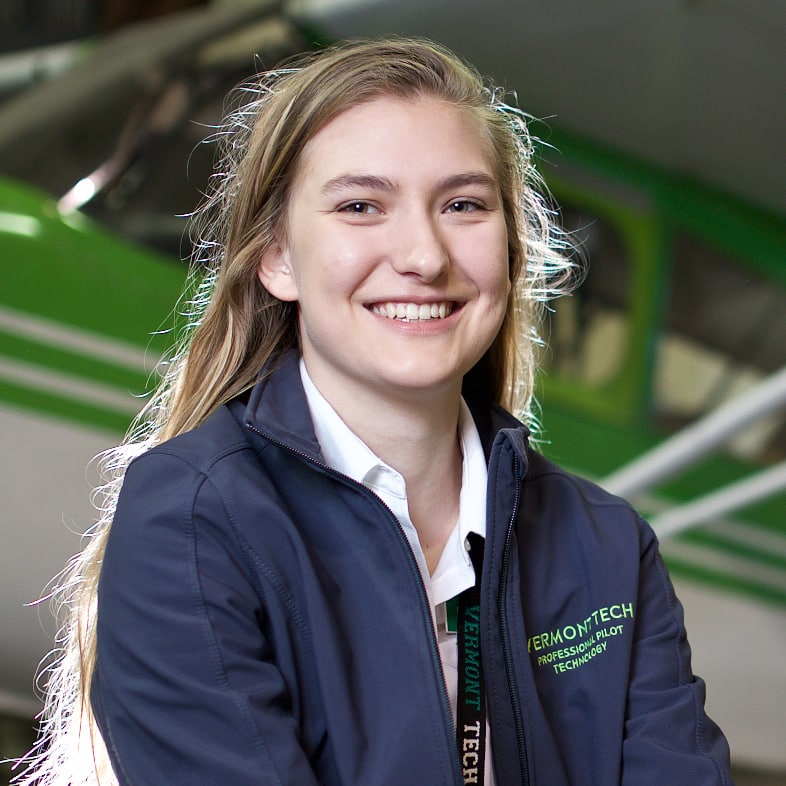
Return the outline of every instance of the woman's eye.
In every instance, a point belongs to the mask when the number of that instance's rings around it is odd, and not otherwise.
[[[361,201],[354,201],[344,205],[339,208],[339,212],[343,212],[360,215],[377,212],[375,207],[367,202]]]
[[[456,200],[448,204],[447,210],[448,212],[459,213],[467,213],[482,209],[482,206],[476,202],[469,200]]]

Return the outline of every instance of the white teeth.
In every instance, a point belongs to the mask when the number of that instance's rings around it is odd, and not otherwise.
[[[453,305],[449,302],[422,304],[398,302],[388,302],[372,305],[372,311],[375,315],[385,317],[389,319],[397,319],[405,321],[426,321],[432,319],[444,319],[452,313]]]

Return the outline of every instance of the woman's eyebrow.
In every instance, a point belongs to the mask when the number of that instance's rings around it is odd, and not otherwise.
[[[498,185],[496,179],[487,173],[479,172],[469,172],[449,176],[441,181],[439,185],[441,189],[448,189],[459,188],[467,186],[479,186],[494,191],[498,191]]]
[[[329,195],[355,188],[367,189],[391,193],[397,190],[397,185],[387,177],[367,174],[344,174],[330,179],[322,186],[321,191],[324,195]],[[480,172],[466,172],[448,176],[437,183],[437,190],[444,190],[472,186],[478,186],[493,191],[498,191],[497,180],[488,173]]]
[[[356,174],[346,174],[335,177],[329,180],[322,186],[321,190],[323,194],[328,195],[345,190],[349,188],[362,188],[388,192],[393,192],[396,188],[395,184],[389,179],[381,176]]]

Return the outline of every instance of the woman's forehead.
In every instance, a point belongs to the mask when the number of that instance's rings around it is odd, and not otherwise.
[[[311,138],[304,147],[298,159],[296,181],[317,173],[332,178],[340,178],[355,173],[389,175],[413,169],[418,161],[430,169],[450,169],[445,175],[463,172],[479,172],[494,177],[498,166],[488,130],[479,114],[470,107],[458,107],[438,97],[421,95],[411,98],[384,95],[350,107],[331,117]]]

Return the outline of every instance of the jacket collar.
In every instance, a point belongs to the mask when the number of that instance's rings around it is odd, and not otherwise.
[[[289,351],[276,361],[266,366],[260,375],[259,380],[252,390],[243,414],[243,424],[270,441],[283,444],[303,454],[315,462],[325,463],[316,437],[299,371],[299,354],[295,351]],[[515,453],[519,456],[522,467],[526,467],[529,432],[525,426],[500,406],[494,404],[489,407],[468,401],[469,407],[478,429],[488,463],[495,444],[501,440],[508,440]]]
[[[280,443],[303,454],[311,460],[324,463],[319,444],[315,434],[305,393],[300,376],[299,365],[299,354],[295,351],[289,351],[276,361],[266,365],[250,395],[243,417],[243,425],[273,442]]]
[[[468,401],[469,407],[479,432],[488,464],[489,464],[493,450],[504,442],[508,442],[519,459],[523,475],[528,463],[528,449],[530,432],[526,426],[498,404],[480,405],[476,402]]]

